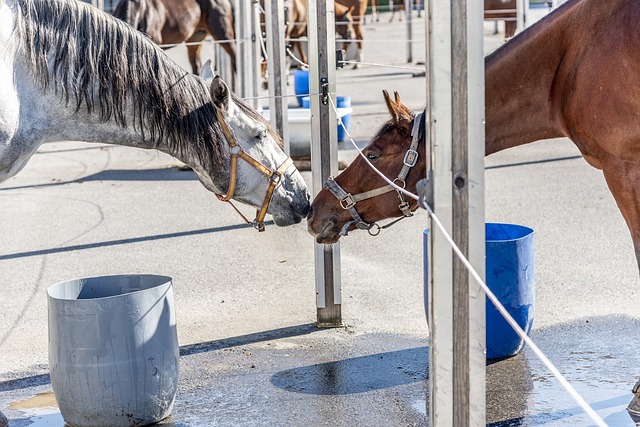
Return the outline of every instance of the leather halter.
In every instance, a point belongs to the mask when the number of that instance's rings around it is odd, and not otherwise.
[[[357,229],[367,230],[370,235],[377,236],[381,230],[389,227],[404,218],[413,216],[410,205],[405,199],[403,193],[390,184],[371,190],[353,195],[347,192],[337,183],[333,177],[329,177],[328,181],[323,187],[327,189],[338,199],[341,207],[349,212],[353,219],[345,224],[340,231],[339,234],[344,236],[348,235],[348,228],[354,223]],[[398,206],[403,215],[399,218],[384,226],[381,226],[376,223],[368,223],[364,221],[355,208],[357,202],[376,197],[392,191],[396,191],[398,195],[400,202]],[[414,122],[411,134],[412,138],[411,144],[403,159],[403,166],[399,174],[393,181],[395,184],[404,189],[406,184],[405,180],[412,167],[416,165],[418,158],[418,153],[417,148],[424,134],[423,124],[424,112],[421,112],[414,117]]]
[[[275,189],[281,183],[284,172],[292,165],[293,161],[289,156],[275,171],[264,165],[245,152],[237,142],[233,132],[224,119],[220,110],[216,108],[217,117],[230,148],[230,176],[227,194],[223,195],[216,194],[217,198],[222,201],[229,203],[243,219],[248,224],[252,224],[260,232],[265,230],[264,220]],[[258,171],[269,178],[269,184],[261,208],[256,211],[256,217],[254,221],[250,221],[230,202],[235,193],[237,178],[237,165],[239,157],[246,161]]]

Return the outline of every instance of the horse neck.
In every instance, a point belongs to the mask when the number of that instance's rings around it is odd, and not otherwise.
[[[566,19],[564,10],[557,16],[550,16],[514,38],[485,59],[485,106],[486,124],[485,151],[487,155],[509,148],[540,140],[564,136],[552,98],[554,79],[562,58],[562,41],[565,33],[557,32],[565,25],[552,25],[556,20]]]

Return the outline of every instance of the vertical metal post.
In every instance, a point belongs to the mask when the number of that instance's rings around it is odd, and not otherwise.
[[[516,0],[516,32],[521,32],[526,28],[527,24],[527,16],[529,5],[529,0]]]
[[[329,176],[336,174],[338,169],[337,124],[335,112],[327,96],[335,97],[335,19],[334,2],[321,0],[308,0],[308,18],[310,82],[311,140],[312,176],[314,197],[319,192]],[[315,268],[317,299],[317,309],[318,327],[337,327],[342,325],[341,312],[340,244],[328,245],[315,244]]]
[[[431,160],[434,168],[434,209],[440,220],[479,273],[484,275],[484,109],[483,6],[476,0],[431,0],[429,4],[427,27],[428,40],[427,47],[428,69],[427,73]],[[449,247],[442,233],[432,227],[429,294],[430,360],[430,417],[432,427],[485,426],[485,363],[484,294]]]
[[[286,84],[285,37],[284,4],[283,0],[265,0],[265,17],[267,40],[267,46],[269,85],[269,106],[271,122],[283,138],[285,151],[289,156],[290,150],[288,123],[288,114],[286,98],[282,98],[287,94]]]
[[[249,21],[249,6],[245,0],[239,0],[235,2],[234,12],[235,32],[237,41],[236,62],[237,66],[234,84],[234,91],[241,97],[245,97],[249,96],[249,86],[251,82],[250,76],[251,64],[251,56],[249,48],[250,44],[249,39],[250,26]]]
[[[413,13],[412,15],[413,0],[405,0],[406,25],[407,31],[407,63],[411,63],[413,61],[412,48],[412,41],[413,37],[412,26],[412,19]]]
[[[251,45],[252,67],[251,74],[252,86],[252,90],[250,105],[256,109],[258,109],[260,104],[258,98],[260,86],[261,61],[260,30],[261,32],[260,23],[259,0],[252,0],[250,11],[251,35]]]

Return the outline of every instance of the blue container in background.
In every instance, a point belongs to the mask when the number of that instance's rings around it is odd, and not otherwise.
[[[337,138],[339,142],[346,140],[347,134],[345,131],[345,127],[347,131],[350,129],[350,122],[351,114],[345,114],[341,119],[344,125],[344,129],[339,123],[337,129]],[[351,108],[351,100],[349,96],[336,96],[336,108]]]
[[[530,333],[534,317],[535,291],[535,282],[533,230],[521,225],[497,223],[485,223],[486,250],[486,282],[489,288],[525,332]],[[493,359],[510,357],[520,352],[524,346],[524,341],[517,335],[488,298],[486,304],[486,358]],[[425,309],[428,317],[428,230],[424,230],[424,297]]]
[[[346,140],[347,134],[344,130],[350,131],[350,124],[351,112],[342,116],[341,119],[344,125],[344,129],[338,122],[337,131],[337,140],[340,142]],[[349,96],[336,96],[336,108],[351,108],[351,100]],[[309,96],[303,96],[301,104],[302,108],[310,108],[310,100]]]
[[[303,106],[303,102],[302,98],[309,95],[309,70],[295,70],[293,76],[294,74],[294,90],[297,97],[298,105],[302,107]]]

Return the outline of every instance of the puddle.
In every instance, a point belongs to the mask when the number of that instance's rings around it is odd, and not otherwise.
[[[57,403],[53,392],[50,391],[41,393],[29,398],[13,402],[8,405],[10,409],[18,410],[40,408],[48,407],[52,407],[57,409]]]
[[[12,402],[8,405],[8,409],[17,411],[21,414],[20,418],[11,420],[9,425],[19,427],[23,426],[36,427],[60,427],[65,425],[63,418],[59,411],[55,397],[52,391],[47,391],[28,398]]]
[[[51,413],[47,414],[25,417],[18,420],[12,421],[10,419],[10,425],[20,426],[37,427],[68,427],[64,422],[62,415],[59,413]]]

